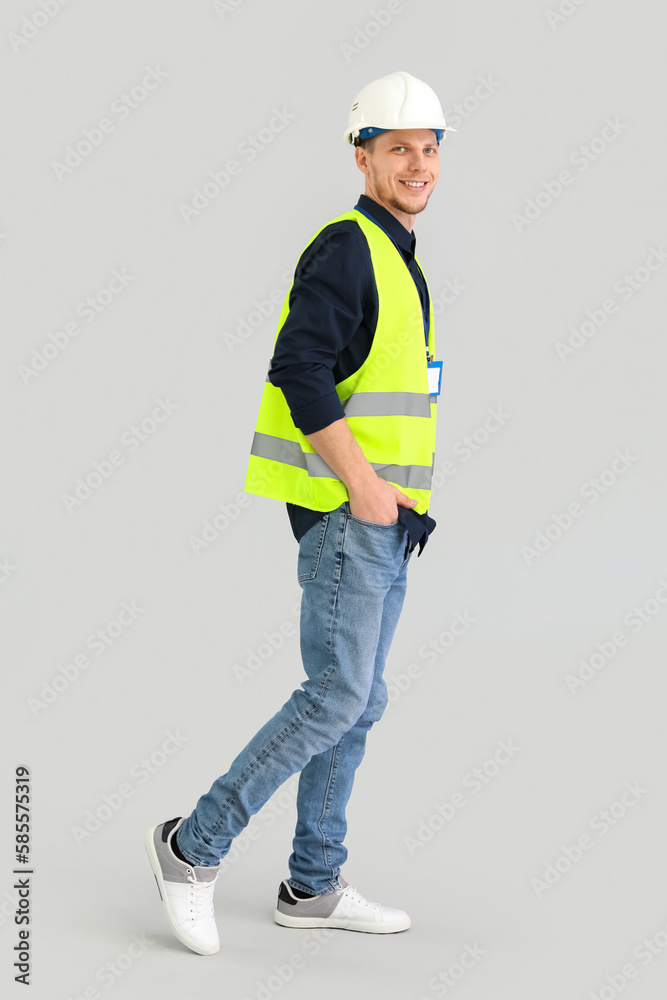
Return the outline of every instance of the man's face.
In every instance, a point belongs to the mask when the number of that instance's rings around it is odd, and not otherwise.
[[[439,151],[434,131],[427,129],[389,130],[378,135],[369,148],[357,147],[354,152],[358,167],[366,176],[366,194],[385,206],[405,224],[400,215],[411,217],[424,210],[439,176]]]

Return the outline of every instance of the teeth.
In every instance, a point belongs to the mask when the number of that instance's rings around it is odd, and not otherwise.
[[[403,182],[409,186],[415,187],[419,187],[424,186],[425,182]]]

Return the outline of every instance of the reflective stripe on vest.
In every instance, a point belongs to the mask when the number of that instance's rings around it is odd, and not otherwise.
[[[298,442],[261,433],[255,431],[251,452],[255,456],[295,466],[307,470],[309,476],[331,478],[340,482],[339,479],[317,452],[309,453],[303,452]],[[378,463],[370,463],[380,478],[395,482],[399,485],[419,489],[429,489],[433,468],[433,463],[429,466],[384,466]]]
[[[358,392],[345,400],[340,400],[346,416],[381,416],[401,414],[415,416],[431,417],[430,402],[437,402],[438,396],[430,397],[423,393],[384,393]],[[271,383],[270,375],[266,375],[265,382]]]
[[[430,403],[430,397],[422,393],[394,392],[356,392],[346,400],[341,401],[346,417],[359,416],[382,416],[403,415],[430,418],[431,414]]]
[[[330,221],[354,220],[368,242],[378,295],[378,320],[369,352],[359,370],[335,386],[347,422],[365,456],[380,478],[392,483],[416,501],[415,510],[420,514],[428,508],[435,447],[436,397],[429,397],[423,317],[419,292],[401,254],[383,230],[355,209]],[[249,460],[245,491],[283,500],[316,510],[332,510],[349,498],[346,488],[293,422],[284,394],[266,378]],[[290,285],[282,307],[276,338],[289,313]],[[433,354],[433,309],[431,304],[428,349]],[[310,242],[323,230],[323,225]]]

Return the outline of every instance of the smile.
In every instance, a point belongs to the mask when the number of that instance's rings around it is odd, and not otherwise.
[[[416,190],[423,189],[427,185],[426,181],[415,182],[405,181],[402,180],[399,182],[405,185]]]

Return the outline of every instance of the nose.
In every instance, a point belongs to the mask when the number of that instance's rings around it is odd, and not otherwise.
[[[428,168],[429,162],[427,155],[421,150],[413,150],[410,155],[409,162],[409,169],[415,172],[422,172]]]

